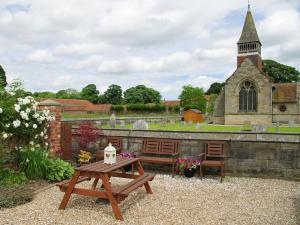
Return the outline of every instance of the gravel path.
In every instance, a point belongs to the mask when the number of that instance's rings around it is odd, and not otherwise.
[[[166,224],[211,224],[215,225],[220,224],[247,224],[251,225],[256,224],[268,224],[281,225],[300,224],[300,182],[296,182],[271,179],[244,178],[230,177],[225,178],[224,183],[219,183],[219,180],[207,178],[202,180],[198,178],[189,178],[179,177],[173,178],[169,175],[157,175],[151,184],[154,194],[150,195],[146,194],[143,188],[131,193],[127,199],[120,204],[120,207],[124,218],[124,222],[115,220],[110,205],[100,204],[96,204],[94,198],[75,195],[72,196],[66,210],[57,210],[63,195],[56,186],[37,194],[33,201],[24,205],[11,209],[0,210],[0,224],[27,225],[42,225],[46,224],[65,225],[123,224],[138,225],[147,224],[151,225]],[[112,178],[112,183],[118,185],[122,184],[128,180],[117,178]],[[91,185],[91,182],[83,182],[81,186]]]

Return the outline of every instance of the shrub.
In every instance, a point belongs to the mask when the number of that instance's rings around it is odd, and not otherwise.
[[[0,185],[6,186],[11,185],[20,185],[24,184],[28,181],[26,177],[24,172],[19,172],[12,169],[6,168],[0,170]]]
[[[0,208],[9,208],[29,202],[33,199],[34,195],[33,190],[32,190],[25,186],[10,186],[8,187],[4,186],[0,186]]]
[[[77,130],[77,136],[75,136],[75,140],[76,140],[78,144],[81,149],[86,149],[89,143],[94,142],[97,140],[98,136],[102,134],[102,130],[96,128],[92,126],[87,124],[82,124],[84,125],[80,125]]]
[[[173,107],[173,109],[175,112],[179,112],[180,111],[180,107],[181,106],[177,105]]]
[[[146,106],[145,104],[129,104],[127,107],[128,110],[131,111],[145,111],[147,107]]]
[[[44,178],[47,170],[47,167],[48,155],[47,151],[39,147],[29,146],[27,147],[21,147],[16,150],[16,160],[19,164],[20,171],[24,172],[29,179],[37,179]]]
[[[47,162],[47,168],[46,179],[52,182],[59,181],[70,178],[73,174],[74,173],[74,169],[72,165],[71,164],[60,159],[54,159],[56,160],[50,159]]]
[[[124,106],[122,105],[112,105],[111,108],[111,110],[119,113],[122,112],[124,112]]]

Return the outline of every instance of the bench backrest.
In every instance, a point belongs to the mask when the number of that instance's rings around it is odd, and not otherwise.
[[[208,157],[223,157],[224,155],[224,142],[219,141],[215,141],[213,142],[209,142],[205,143],[205,160]]]
[[[140,150],[140,152],[144,153],[161,154],[165,154],[170,155],[178,152],[179,150],[179,141],[177,140],[159,139],[144,139],[143,142],[142,147]]]
[[[107,142],[108,144],[111,143],[113,147],[114,146],[116,148],[118,155],[122,150],[122,138],[118,137],[109,136],[107,138]]]

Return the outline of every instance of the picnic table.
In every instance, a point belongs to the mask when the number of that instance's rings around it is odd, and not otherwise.
[[[118,156],[116,164],[105,164],[104,161],[94,162],[96,163],[89,164],[76,168],[74,174],[70,180],[64,181],[57,184],[61,191],[65,192],[64,196],[58,209],[65,209],[70,198],[71,194],[75,194],[94,197],[97,197],[101,199],[108,199],[110,203],[115,216],[119,220],[123,220],[123,217],[118,205],[122,201],[133,191],[140,187],[144,186],[147,193],[151,194],[153,193],[149,184],[149,181],[152,181],[155,175],[153,174],[144,173],[143,168],[138,158],[123,158]],[[112,187],[109,181],[111,177],[118,177],[132,179],[130,182],[123,186],[115,188]],[[79,183],[87,180],[91,180],[93,177],[94,179],[93,183],[90,189],[74,187]],[[125,170],[122,168],[128,165],[134,165],[131,167],[137,169],[138,174],[130,173],[125,173]],[[97,185],[100,178],[104,189],[102,190],[97,190]]]

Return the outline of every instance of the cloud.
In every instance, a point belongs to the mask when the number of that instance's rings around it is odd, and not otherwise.
[[[39,90],[57,90],[65,88],[75,88],[80,89],[90,83],[95,83],[102,92],[111,84],[116,83],[124,89],[141,83],[161,91],[165,99],[172,99],[177,98],[183,85],[190,84],[207,89],[211,83],[217,81],[221,82],[233,72],[236,66],[236,43],[241,32],[247,8],[246,2],[238,0],[229,0],[225,1],[185,0],[178,1],[170,0],[91,0],[83,2],[79,0],[21,0],[13,3],[9,0],[1,0],[0,5],[0,46],[0,63],[7,72],[8,79],[19,77],[24,80],[25,86],[34,91]],[[280,0],[252,0],[252,11],[263,46],[262,51],[263,57],[274,59],[282,63],[289,64],[300,69],[299,42],[300,37],[299,0],[284,1]]]

